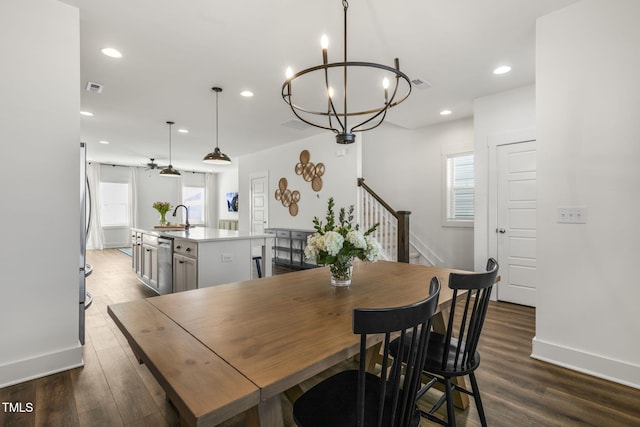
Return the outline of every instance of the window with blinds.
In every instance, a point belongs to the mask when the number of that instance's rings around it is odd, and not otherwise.
[[[459,222],[473,222],[474,218],[474,157],[473,153],[458,153],[460,154],[448,155],[446,159],[446,223]]]
[[[102,226],[106,227],[129,226],[129,183],[104,182],[100,182],[99,186],[100,210],[100,222]]]

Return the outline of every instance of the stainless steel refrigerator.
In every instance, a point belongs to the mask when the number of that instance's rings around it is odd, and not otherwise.
[[[79,236],[79,278],[79,341],[83,346],[85,342],[85,311],[91,304],[92,300],[91,295],[86,289],[86,277],[92,273],[93,267],[86,263],[86,246],[90,224],[91,210],[91,195],[88,180],[86,166],[86,143],[80,143],[80,207]]]

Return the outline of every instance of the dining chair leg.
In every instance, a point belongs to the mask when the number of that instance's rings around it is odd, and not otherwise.
[[[473,394],[477,409],[480,419],[482,427],[487,427],[487,423],[482,403],[478,386],[475,376],[472,371],[469,376],[472,388]]]
[[[455,418],[455,410],[453,398],[453,393],[451,379],[449,378],[444,378],[445,382],[446,403],[447,409],[447,422],[449,427],[455,427],[456,423]]]

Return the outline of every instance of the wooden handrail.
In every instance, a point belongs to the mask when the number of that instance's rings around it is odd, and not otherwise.
[[[368,193],[390,213],[396,218],[398,226],[397,233],[397,261],[400,262],[409,263],[410,251],[410,226],[409,217],[411,213],[410,211],[397,211],[392,208],[366,184],[364,178],[358,178],[356,183]]]
[[[364,182],[366,180],[363,178],[358,178],[357,182],[358,186],[362,187],[364,189],[375,199],[388,211],[397,219],[398,217],[398,213],[392,208],[379,196]]]

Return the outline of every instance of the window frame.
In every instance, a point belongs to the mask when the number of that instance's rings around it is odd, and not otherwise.
[[[457,227],[470,228],[474,227],[475,219],[475,154],[473,150],[465,149],[451,150],[442,153],[442,212],[441,219],[443,227]],[[462,187],[460,189],[469,188],[473,190],[474,205],[473,218],[469,219],[452,218],[449,214],[450,200],[455,189],[449,186],[450,167],[449,166],[452,159],[466,156],[473,156],[474,180],[472,186]]]
[[[100,184],[100,220],[101,224],[100,224],[103,229],[118,228],[127,228],[131,226],[130,222],[131,218],[130,212],[131,208],[130,203],[130,193],[131,189],[129,183],[127,183],[116,181],[100,181],[99,186]],[[126,187],[126,196],[124,204],[125,210],[125,215],[124,222],[120,223],[105,223],[104,207],[108,204],[105,204],[104,196],[105,192],[102,186],[104,185],[115,185],[122,186]],[[111,203],[107,203],[110,205]]]
[[[190,224],[197,225],[205,225],[207,216],[206,190],[206,186],[192,185],[183,185],[182,190],[181,203],[189,208],[189,218]],[[185,201],[185,194],[187,189],[198,189],[202,191],[202,218],[195,219],[192,215],[191,205]]]

